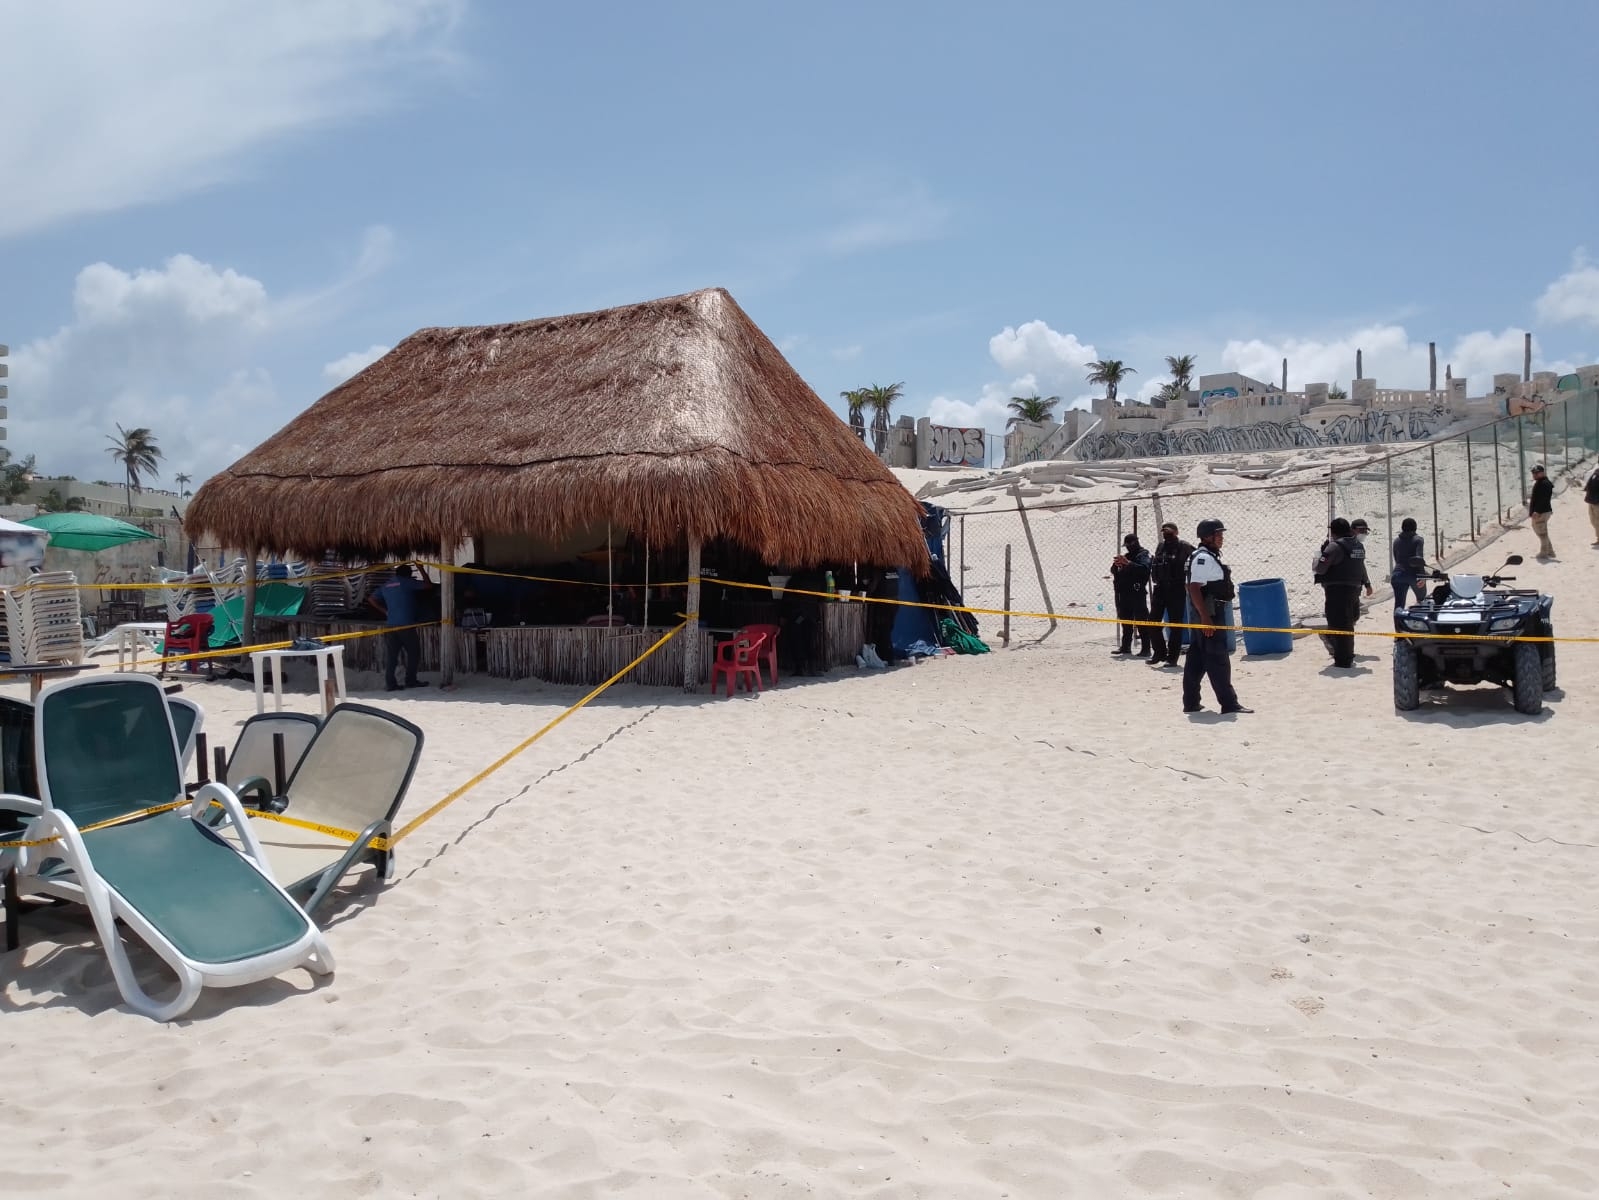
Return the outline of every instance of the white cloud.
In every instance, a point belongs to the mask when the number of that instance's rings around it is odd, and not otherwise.
[[[1579,249],[1574,256],[1571,268],[1549,285],[1537,302],[1537,314],[1540,320],[1556,323],[1586,324],[1599,328],[1599,267],[1589,262],[1585,251]]]
[[[392,348],[385,345],[373,345],[362,351],[353,351],[323,366],[321,375],[333,385],[342,383],[385,355]]]
[[[1034,387],[1052,394],[1080,389],[1084,382],[1087,364],[1097,359],[1098,354],[1093,345],[1081,342],[1073,333],[1058,333],[1041,320],[1034,320],[1013,328],[1008,326],[989,340],[990,357],[1003,369],[1018,374],[1026,373]]]
[[[1074,334],[1056,332],[1045,321],[1033,320],[1014,327],[1007,326],[989,340],[989,353],[994,362],[1011,375],[1009,382],[993,381],[985,384],[975,399],[965,400],[938,394],[928,405],[928,416],[936,423],[1001,431],[1009,418],[1009,402],[1014,396],[1051,395],[1062,397],[1062,408],[1087,408],[1092,396],[1083,390],[1087,364],[1099,357],[1093,345],[1081,342]]]
[[[302,130],[376,111],[445,60],[446,39],[465,0],[365,0],[329,5],[316,0],[170,0],[160,5],[37,4],[8,6],[5,19],[7,65],[0,78],[0,161],[14,181],[0,210],[0,237],[12,236],[78,217],[176,197],[243,174],[247,153]]]
[[[373,264],[364,249],[350,275],[314,293],[274,298],[262,281],[179,253],[159,267],[128,271],[100,261],[81,269],[73,286],[73,319],[58,330],[13,348],[8,443],[15,454],[35,453],[41,471],[93,479],[115,475],[104,440],[117,425],[151,428],[164,454],[161,478],[182,470],[200,481],[270,435],[291,415],[262,360],[309,320],[335,311],[329,299]],[[385,348],[374,347],[363,353],[374,358]],[[329,369],[361,356],[350,354]]]

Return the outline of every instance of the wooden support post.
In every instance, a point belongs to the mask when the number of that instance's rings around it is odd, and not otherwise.
[[[682,635],[687,641],[683,649],[684,675],[684,692],[697,692],[701,685],[702,668],[700,658],[701,646],[699,612],[701,601],[700,573],[701,569],[701,544],[696,536],[690,535],[688,543],[686,612],[687,623]]]
[[[451,538],[446,537],[441,545],[440,558],[440,625],[438,633],[441,687],[453,687],[455,668],[455,603],[454,572],[448,569],[454,566],[455,546]]]
[[[1032,557],[1046,611],[1052,614],[1054,610],[1039,552],[1027,518],[1027,511],[1020,495],[1018,485],[1012,487],[1012,493]],[[1057,629],[1059,622],[1052,615],[1049,619],[1049,629],[1038,640],[1042,640]],[[1120,515],[1118,511],[1118,528],[1120,521]],[[1118,510],[1121,504],[1118,500]]]
[[[256,645],[255,617],[257,584],[256,571],[257,547],[249,547],[245,553],[244,602],[241,626],[241,640],[244,646]]]

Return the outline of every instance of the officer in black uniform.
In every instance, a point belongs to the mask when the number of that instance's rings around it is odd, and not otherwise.
[[[1199,523],[1196,532],[1200,543],[1188,560],[1185,578],[1188,596],[1200,628],[1192,630],[1183,677],[1183,712],[1200,713],[1200,680],[1207,676],[1222,713],[1250,713],[1254,710],[1241,705],[1231,682],[1231,668],[1225,630],[1219,623],[1225,604],[1234,598],[1236,591],[1231,579],[1231,568],[1221,562],[1220,556],[1225,528],[1219,519],[1206,519]]]
[[[1314,578],[1324,587],[1324,613],[1335,667],[1352,668],[1354,664],[1354,627],[1359,614],[1361,588],[1371,593],[1371,585],[1366,570],[1364,546],[1354,534],[1349,521],[1343,518],[1335,518],[1329,527],[1330,536],[1316,565]]]
[[[1124,553],[1114,558],[1111,569],[1117,617],[1129,623],[1122,624],[1119,648],[1112,652],[1113,656],[1126,656],[1132,654],[1132,643],[1135,633],[1139,643],[1138,656],[1147,657],[1150,652],[1150,612],[1148,594],[1152,563],[1150,553],[1142,547],[1136,534],[1128,533],[1123,540]]]
[[[1167,522],[1161,526],[1161,540],[1153,554],[1153,590],[1152,619],[1157,622],[1185,623],[1187,610],[1186,565],[1195,547],[1180,538],[1176,523]],[[1150,664],[1157,667],[1176,666],[1182,653],[1183,631],[1179,628],[1164,628],[1156,624],[1151,630]]]

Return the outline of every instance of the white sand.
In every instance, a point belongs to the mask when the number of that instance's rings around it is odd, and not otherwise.
[[[68,909],[31,917],[21,953],[0,956],[7,1195],[234,1196],[831,1197],[1591,1197],[1599,1191],[1599,817],[1592,800],[1595,649],[1561,647],[1566,685],[1540,719],[1517,718],[1496,689],[1457,690],[1406,718],[1391,710],[1386,643],[1366,642],[1359,672],[1336,678],[1313,641],[1280,662],[1235,661],[1249,718],[1180,716],[1177,675],[1110,658],[1101,631],[984,656],[789,684],[757,699],[710,700],[657,689],[615,689],[405,842],[395,882],[334,904],[335,978],[319,987],[303,971],[235,991],[208,991],[187,1020],[162,1026],[123,1010],[86,920]],[[393,705],[429,732],[409,812],[469,777],[580,694],[576,689],[469,681],[456,694],[416,693]],[[1592,633],[1599,564],[1580,503],[1565,497],[1553,522],[1562,561],[1522,568],[1522,579],[1555,590],[1561,633]],[[254,706],[242,684],[192,685],[225,737]],[[1531,549],[1524,531],[1486,553]]]

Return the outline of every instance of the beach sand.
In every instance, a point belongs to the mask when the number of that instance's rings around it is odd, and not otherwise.
[[[130,1197],[433,1196],[620,1197],[1591,1197],[1599,1191],[1599,814],[1592,802],[1595,646],[1560,647],[1564,683],[1539,719],[1518,717],[1497,688],[1455,689],[1410,715],[1393,712],[1386,640],[1362,640],[1357,671],[1337,674],[1313,638],[1280,660],[1235,659],[1237,688],[1255,716],[1180,715],[1177,673],[1108,657],[1109,627],[1075,627],[989,655],[790,682],[758,698],[714,699],[658,689],[613,688],[404,842],[392,884],[354,888],[331,905],[336,976],[317,984],[304,971],[236,990],[208,990],[186,1019],[164,1026],[123,1010],[87,920],[69,908],[30,916],[22,951],[0,957],[8,1197],[71,1195],[91,1187]],[[364,675],[355,691],[420,723],[429,737],[405,813],[421,812],[579,697],[580,689],[467,679],[456,693],[416,692],[392,702]],[[1552,524],[1560,561],[1533,563],[1531,532],[1514,530],[1482,554],[1484,569],[1522,551],[1521,582],[1553,590],[1558,633],[1599,635],[1587,597],[1599,588],[1599,557],[1576,493],[1565,495]],[[247,684],[189,684],[223,742],[254,707]],[[1228,557],[1247,572],[1252,548],[1234,540]]]

